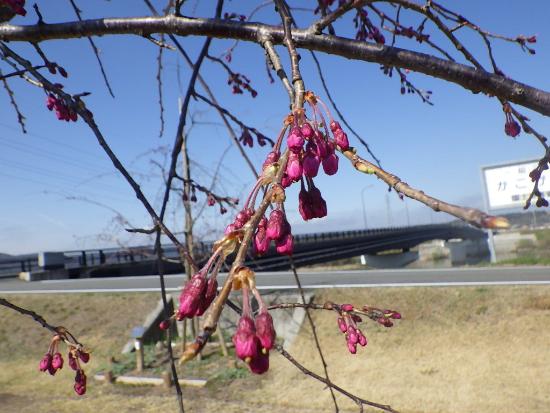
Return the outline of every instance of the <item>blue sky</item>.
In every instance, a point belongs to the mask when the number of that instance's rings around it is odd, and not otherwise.
[[[6,94],[0,93],[1,114],[0,119],[0,252],[16,254],[41,250],[62,250],[145,243],[150,241],[142,235],[127,235],[113,210],[118,212],[134,226],[149,227],[150,219],[123,179],[119,177],[84,123],[61,123],[46,109],[44,92],[16,78],[9,82],[27,119],[28,135],[21,134]],[[483,165],[540,157],[541,149],[532,137],[522,134],[515,140],[503,134],[504,116],[496,99],[471,94],[457,86],[419,74],[409,74],[417,87],[433,91],[434,107],[422,103],[415,96],[400,96],[398,79],[385,77],[376,65],[319,55],[327,81],[337,103],[352,125],[368,140],[384,167],[412,185],[447,201],[482,207],[480,169]],[[158,169],[149,160],[164,161],[164,153],[173,143],[177,120],[178,98],[184,92],[190,71],[175,52],[166,51],[164,61],[165,135],[159,139],[159,115],[156,76],[157,47],[147,40],[129,36],[96,38],[116,99],[109,97],[87,40],[53,41],[42,44],[47,56],[67,69],[70,79],[55,77],[70,93],[93,92],[85,99],[114,151],[136,176],[150,199],[158,207],[163,184]],[[364,192],[368,225],[372,227],[439,222],[448,218],[412,201],[401,202],[393,192],[387,197],[386,186],[374,178],[358,174],[342,159],[338,175],[316,179],[328,205],[329,216],[321,221],[304,223],[297,213],[296,188],[290,189],[287,210],[296,233],[364,227],[361,196]],[[549,91],[550,31],[547,22],[550,6],[546,1],[521,2],[492,0],[481,2],[460,2],[455,8],[493,33],[537,35],[536,56],[525,54],[517,46],[496,41],[493,48],[503,71],[515,79]],[[225,72],[216,64],[206,61],[202,72],[222,105],[237,113],[242,120],[274,138],[288,109],[287,96],[279,83],[269,84],[261,47],[241,42],[233,54],[232,70],[246,74],[259,92],[258,98],[230,93]],[[193,175],[201,184],[210,184],[214,168],[224,156],[216,192],[243,198],[254,181],[215,114],[201,103],[192,102],[191,113],[196,122],[190,134],[190,152],[194,162]],[[80,3],[85,17],[145,15],[149,13],[140,1]],[[209,240],[217,236],[231,217],[207,208],[197,231]],[[65,2],[39,2],[47,23],[75,19]],[[308,54],[303,52],[303,73],[307,88],[324,97],[316,71]],[[485,52],[479,39],[464,32],[461,37],[485,63]],[[183,213],[176,200],[167,222],[179,232]],[[226,11],[244,12],[252,9],[257,2],[226,2]],[[550,121],[526,110],[536,128],[547,134]],[[212,3],[189,1],[188,8],[197,7],[197,14],[211,16]],[[183,37],[180,42],[194,56],[203,40]],[[220,55],[234,42],[214,40],[210,53]],[[247,152],[259,166],[268,149],[255,147]],[[254,18],[276,24],[277,16],[267,7]],[[28,46],[11,43],[12,47],[38,63],[38,58]],[[338,27],[341,34],[353,36],[351,20],[344,20]],[[27,25],[36,21],[30,6],[28,15],[14,22]],[[427,51],[414,42],[402,40],[397,45]],[[300,25],[311,21],[311,13],[297,13]],[[403,21],[418,25],[418,19],[403,17]],[[444,39],[432,34],[432,39],[448,46]],[[284,48],[279,48],[283,61],[287,61]],[[307,2],[293,2],[303,7]]]

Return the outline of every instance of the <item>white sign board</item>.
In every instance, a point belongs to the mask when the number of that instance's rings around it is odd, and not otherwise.
[[[497,209],[523,207],[533,188],[533,183],[529,177],[529,173],[538,166],[538,161],[530,161],[528,162],[520,162],[482,168],[484,178],[489,209]],[[539,190],[545,195],[550,197],[550,174],[548,170],[543,173],[539,183]]]

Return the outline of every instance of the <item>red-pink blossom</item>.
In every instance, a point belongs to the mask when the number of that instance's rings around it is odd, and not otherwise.
[[[289,148],[292,152],[298,153],[301,151],[304,144],[304,138],[300,129],[300,128],[295,127],[294,129],[293,127],[287,137],[287,144]]]
[[[256,335],[260,341],[262,347],[265,352],[273,348],[275,343],[276,333],[274,327],[273,320],[271,316],[264,307],[256,317],[255,322],[256,331]]]
[[[236,333],[235,334],[232,339],[235,346],[236,356],[245,361],[256,356],[259,351],[259,340],[256,336],[255,326],[253,320],[247,316],[242,316],[239,321]]]
[[[269,354],[264,354],[260,351],[256,356],[251,358],[249,365],[251,372],[255,374],[262,374],[266,372],[269,368]]]
[[[296,181],[300,179],[302,175],[303,171],[302,165],[299,153],[291,152],[289,156],[286,168],[286,174],[291,180]]]

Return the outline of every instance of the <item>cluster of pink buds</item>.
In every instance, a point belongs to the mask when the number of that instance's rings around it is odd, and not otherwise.
[[[159,327],[162,330],[167,330],[170,326],[171,321],[174,319],[180,321],[186,318],[191,318],[203,315],[216,297],[218,288],[217,275],[225,259],[225,253],[223,247],[216,246],[216,250],[205,265],[185,283],[179,298],[179,308],[171,318],[160,322]]]
[[[374,40],[378,44],[385,44],[385,38],[378,28],[373,24],[368,16],[368,12],[362,8],[357,8],[357,13],[353,20],[356,28],[357,28],[356,39],[363,41],[370,40]]]
[[[512,112],[511,108],[508,103],[503,106],[503,110],[505,114],[506,119],[504,131],[505,131],[506,135],[513,137],[514,137],[518,136],[521,130],[519,123],[514,119],[511,112]]]
[[[185,318],[191,318],[203,315],[217,295],[218,282],[217,284],[217,273],[220,267],[216,264],[214,272],[207,278],[206,276],[208,272],[209,268],[205,267],[191,277],[186,283],[180,295],[179,302],[179,307],[174,317],[179,321]]]
[[[249,146],[251,149],[254,145],[254,140],[250,129],[244,126],[243,129],[240,138],[239,136],[239,141],[245,146]],[[258,130],[252,129],[256,137],[258,145],[264,147],[268,141],[273,147],[273,141],[266,136],[257,131]]]
[[[521,36],[517,36],[515,40],[522,48],[528,52],[533,55],[537,52],[532,48],[526,45],[529,44],[533,44],[537,42],[537,38],[536,35],[529,36],[519,35]]]
[[[25,4],[25,0],[0,0],[0,6],[5,6],[11,9],[13,13],[23,16],[27,15],[26,14],[26,10],[24,8]]]
[[[86,376],[80,365],[80,361],[87,363],[90,358],[90,354],[77,346],[75,346],[71,343],[68,343],[69,347],[68,358],[69,367],[77,372],[76,373],[74,388],[75,392],[79,395],[85,394],[86,390]],[[51,376],[55,375],[57,371],[63,369],[64,361],[62,355],[58,350],[59,342],[65,340],[59,335],[55,335],[52,339],[48,351],[39,363],[39,370],[43,372],[48,372]]]
[[[254,214],[255,210],[246,207],[237,214],[233,222],[226,227],[225,231],[225,235],[229,235],[235,231],[242,229]]]
[[[269,351],[274,347],[275,343],[276,334],[271,316],[268,312],[265,305],[253,283],[253,272],[247,268],[242,268],[239,272],[244,274],[244,278],[238,282],[242,289],[243,301],[242,314],[237,326],[237,329],[232,339],[235,346],[236,355],[248,365],[251,371],[256,374],[264,374],[269,368]],[[260,306],[258,314],[254,320],[251,310],[249,292],[249,288],[251,288]]]
[[[251,86],[251,80],[246,76],[240,73],[236,73],[230,72],[227,83],[232,86],[232,94],[243,94],[243,89],[249,92],[254,99],[258,95],[257,91]]]
[[[58,97],[52,93],[48,93],[46,104],[49,111],[55,110],[56,115],[58,120],[72,121],[77,122],[78,116],[76,112],[67,106],[63,99]],[[56,87],[62,88],[62,85],[57,84]]]
[[[353,305],[349,304],[343,304],[339,306],[335,305],[333,307],[340,315],[337,320],[338,326],[340,330],[345,336],[347,347],[351,354],[356,354],[358,344],[363,347],[367,345],[367,339],[357,325],[363,321],[360,314],[368,317],[376,321],[380,324],[386,327],[392,327],[393,323],[392,319],[401,319],[400,313],[392,310],[380,310],[376,308],[365,306],[361,310],[355,309]]]

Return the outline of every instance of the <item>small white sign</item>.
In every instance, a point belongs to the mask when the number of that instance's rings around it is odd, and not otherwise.
[[[531,193],[534,184],[529,176],[530,172],[537,167],[539,161],[530,161],[528,162],[519,162],[487,167],[482,168],[485,183],[489,209],[497,209],[523,207],[527,198]],[[539,189],[545,196],[550,198],[550,174],[548,170],[544,171],[539,182]]]

